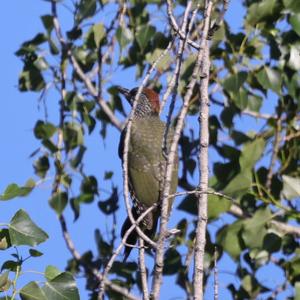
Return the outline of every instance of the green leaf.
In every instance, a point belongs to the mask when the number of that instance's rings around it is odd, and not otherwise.
[[[84,20],[85,19],[91,17],[95,14],[97,6],[96,4],[96,0],[81,0],[78,6],[78,13],[76,17],[77,24]]]
[[[66,146],[67,151],[71,150],[77,147],[78,146],[83,145],[83,130],[81,125],[77,123],[71,122],[73,123],[67,123],[65,124],[63,132],[64,132],[64,139]]]
[[[217,240],[218,242],[223,248],[234,260],[238,259],[243,249],[243,245],[242,240],[240,236],[240,233],[242,229],[243,223],[243,221],[239,220],[229,225],[225,225],[217,234]]]
[[[292,15],[289,19],[290,24],[292,25],[294,31],[300,36],[300,13]]]
[[[31,220],[29,216],[25,211],[21,209],[14,216],[11,220],[9,226],[9,232],[12,245],[24,245],[35,246],[45,241],[48,237],[47,233],[40,228]]]
[[[45,15],[41,16],[41,19],[44,26],[47,31],[48,35],[49,35],[54,28],[53,16],[51,15]]]
[[[300,300],[300,283],[298,280],[295,284],[295,296],[294,300]]]
[[[1,200],[4,201],[9,200],[18,197],[24,197],[28,195],[33,189],[35,186],[35,182],[31,179],[29,179],[25,184],[25,185],[21,187],[14,183],[7,186],[7,187],[4,192],[0,195],[0,202]]]
[[[38,92],[42,90],[46,85],[46,84],[42,75],[41,71],[38,69],[32,64],[32,65],[24,67],[24,68],[19,77],[19,80],[18,87],[21,92],[30,91]]]
[[[299,197],[300,195],[300,178],[295,178],[290,176],[284,175],[282,176],[283,182],[283,188],[282,193],[284,198],[288,200]]]
[[[260,159],[264,151],[265,146],[265,142],[263,138],[258,138],[254,140],[254,141],[246,143],[244,147],[243,148],[242,153],[239,160],[241,170],[248,169],[252,169],[257,161]]]
[[[269,67],[264,67],[262,70],[261,69],[257,75],[257,78],[260,84],[267,90],[267,89],[271,89],[275,92],[279,94],[281,93],[282,78],[281,74],[277,71]]]
[[[300,13],[300,3],[299,1],[291,0],[283,0],[284,7],[290,11],[288,12],[299,13]]]
[[[209,194],[211,195],[208,195],[208,218],[211,219],[217,218],[219,215],[229,210],[231,206],[231,201],[223,197],[218,196]]]
[[[280,1],[276,0],[262,0],[257,2],[250,5],[247,15],[247,22],[252,25],[255,26],[260,22],[265,22],[271,20],[276,19],[279,12],[280,12],[280,8],[281,4]]]
[[[37,159],[34,163],[34,167],[36,175],[37,175],[42,178],[45,178],[46,174],[50,167],[50,163],[49,162],[48,156],[44,155]]]
[[[1,271],[5,269],[9,270],[13,272],[16,272],[17,268],[20,267],[21,263],[16,261],[10,260],[6,260],[8,261],[5,261],[1,267]]]
[[[251,95],[251,94],[247,96],[247,107],[250,111],[259,112],[260,109],[262,105],[263,100],[262,97],[255,95]]]
[[[223,88],[224,88],[229,92],[237,93],[245,82],[246,82],[248,76],[246,72],[239,72],[239,73],[229,76],[231,77],[226,78],[223,84]]]
[[[73,300],[80,300],[78,290],[75,281],[70,273],[64,272],[63,272],[51,280],[46,282],[44,288],[43,286],[43,290],[46,295],[48,299],[55,300],[66,300],[68,299]]]
[[[136,37],[137,42],[142,50],[145,49],[148,44],[148,43],[152,37],[153,37],[156,31],[155,27],[150,25],[141,25],[138,29],[138,31]]]
[[[246,169],[240,173],[235,176],[223,190],[224,194],[228,195],[232,197],[240,197],[250,190],[252,182],[252,175],[251,170]]]
[[[264,239],[267,232],[265,225],[270,220],[272,216],[270,211],[268,210],[270,209],[264,208],[266,209],[261,209],[257,210],[255,214],[251,218],[244,221],[244,224],[242,233],[242,237],[245,244],[245,245],[251,249],[254,248],[262,248]]]
[[[20,295],[22,300],[48,300],[48,299],[43,291],[40,287],[37,282],[33,281],[31,281],[20,290]]]
[[[50,206],[54,209],[58,216],[60,216],[64,210],[68,202],[68,194],[65,192],[57,192],[50,198],[49,202]]]
[[[86,150],[86,147],[82,145],[79,148],[77,153],[74,157],[70,162],[72,167],[75,168],[79,167],[78,166],[82,161],[84,154]]]
[[[38,120],[35,125],[34,132],[36,138],[39,139],[46,140],[52,137],[53,135],[56,131],[57,130],[55,126],[51,123],[47,122],[45,123],[44,121]]]
[[[156,66],[156,69],[161,72],[165,71],[170,65],[171,59],[170,55],[169,54],[165,54],[163,58],[160,59]],[[146,56],[146,60],[151,64],[158,59],[158,58],[162,53],[164,50],[156,48],[153,53],[147,53]]]
[[[62,273],[59,269],[54,266],[50,265],[48,265],[45,270],[45,276],[48,281],[50,281]]]
[[[102,23],[98,23],[93,26],[94,37],[94,41],[97,47],[99,47],[102,40],[105,36],[106,34],[104,26]]]
[[[117,30],[116,33],[116,37],[120,47],[122,49],[127,45],[133,40],[133,36],[132,32],[128,28],[120,26]]]
[[[33,257],[39,257],[43,255],[43,253],[35,249],[29,249],[29,254]]]

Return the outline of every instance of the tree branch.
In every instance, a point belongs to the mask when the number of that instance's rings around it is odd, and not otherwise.
[[[140,246],[139,253],[139,263],[141,280],[143,295],[143,300],[149,300],[149,295],[147,277],[147,272],[145,264],[145,257],[144,240],[140,238],[139,239],[139,248]]]
[[[187,40],[187,43],[191,46],[197,50],[201,50],[201,46],[189,39],[187,39],[186,34],[181,28],[180,30],[173,14],[172,7],[172,2],[171,0],[167,0],[167,11],[169,19],[169,24],[170,24],[172,28],[179,37],[179,38],[183,40]]]
[[[173,166],[177,151],[178,143],[180,136],[184,126],[184,122],[186,114],[187,114],[189,101],[192,95],[193,91],[195,85],[200,71],[200,67],[203,56],[203,52],[200,50],[204,47],[207,37],[207,31],[206,34],[203,34],[195,65],[193,71],[190,82],[189,82],[186,93],[183,100],[183,104],[180,111],[178,118],[174,136],[170,149],[169,155],[168,155],[166,171],[164,181],[164,185],[162,206],[161,215],[159,236],[157,244],[158,244],[156,255],[155,263],[155,267],[153,280],[152,287],[151,299],[158,299],[162,280],[162,273],[164,262],[163,260],[164,256],[164,246],[165,234],[167,230],[168,214],[168,200]],[[207,30],[208,32],[208,25]]]
[[[126,232],[120,244],[116,250],[114,252],[101,275],[101,282],[99,288],[98,300],[100,300],[103,298],[105,287],[105,280],[110,270],[111,269],[116,258],[120,253],[122,249],[126,244],[127,239],[133,230],[137,228],[139,223],[145,218],[147,214],[148,214],[154,209],[157,207],[157,204],[154,204],[142,213]]]
[[[200,149],[198,158],[199,160],[200,183],[199,184],[200,190],[204,191],[208,189],[208,157],[209,135],[208,123],[209,117],[209,100],[208,93],[210,60],[209,55],[208,34],[213,2],[209,0],[205,9],[205,13],[204,26],[202,36],[203,49],[204,53],[201,60],[201,75],[203,76],[200,83],[200,113],[199,117],[200,127]],[[204,259],[206,239],[207,211],[207,194],[200,194],[198,201],[198,217],[196,231],[196,237],[194,257],[194,276],[193,280],[194,292],[194,300],[203,300],[203,283],[204,263]]]

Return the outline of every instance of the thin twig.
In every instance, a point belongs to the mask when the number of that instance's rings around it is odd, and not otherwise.
[[[172,2],[171,0],[167,0],[167,11],[169,19],[169,23],[175,32],[180,38],[180,39],[184,40],[186,39],[186,35],[185,32],[180,29],[179,28],[177,23],[173,14],[172,7]],[[199,45],[193,41],[189,39],[187,39],[187,43],[191,46],[197,50],[199,50],[201,49],[201,45]]]
[[[276,118],[273,116],[268,114],[264,114],[252,111],[246,110],[242,110],[241,113],[243,114],[257,118],[268,120]]]
[[[76,72],[83,82],[90,93],[97,101],[97,102],[106,114],[109,119],[114,126],[120,130],[122,130],[123,126],[119,120],[118,120],[105,101],[100,97],[99,98],[99,93],[94,85],[91,81],[89,77],[84,73],[71,51],[70,47],[64,37],[62,33],[60,24],[58,20],[57,13],[56,4],[55,0],[51,0],[51,3],[54,27],[57,37],[60,42],[63,51],[67,51],[67,54]]]
[[[300,235],[300,227],[288,224],[275,220],[271,220],[270,223],[272,225],[278,230],[284,234],[291,234],[297,236],[299,239]],[[231,206],[229,212],[233,215],[240,218],[244,218],[247,217],[239,206],[235,204],[234,204],[232,205]]]
[[[300,137],[300,131],[298,131],[298,132],[287,135],[284,139],[284,141],[288,142],[289,141],[296,138]]]
[[[149,295],[147,277],[147,272],[145,264],[145,257],[144,240],[140,238],[139,239],[139,248],[140,246],[139,253],[139,264],[140,270],[141,282],[143,294],[143,300],[149,300]]]
[[[272,151],[271,160],[268,173],[267,176],[266,187],[269,192],[270,190],[272,181],[274,170],[274,169],[278,154],[281,141],[281,127],[282,121],[279,115],[278,118],[276,122],[275,134],[273,148],[272,146]]]
[[[84,268],[85,272],[91,274],[97,278],[99,282],[104,281],[105,285],[110,287],[114,291],[119,293],[123,296],[129,298],[127,299],[135,300],[139,300],[139,298],[133,295],[125,288],[120,287],[120,286],[113,283],[106,278],[103,278],[101,274],[99,273],[97,269],[91,266],[84,261],[78,251],[77,251],[68,231],[65,219],[64,218],[62,214],[59,219],[60,221],[62,231],[64,239],[69,250],[76,262]]]
[[[138,224],[154,209],[158,206],[155,203],[154,205],[150,207],[142,213],[126,232],[120,244],[111,257],[104,270],[102,273],[101,278],[104,278],[102,279],[100,284],[98,298],[99,300],[103,298],[105,287],[105,280],[110,270],[111,269],[116,258],[120,253],[122,249],[126,244],[126,241],[129,236],[133,230],[137,228]]]
[[[91,81],[89,77],[85,75],[83,71],[75,58],[70,49],[68,51],[68,55],[71,62],[74,68],[74,69],[80,78],[84,83],[86,87],[89,92],[97,101],[97,102],[103,110],[111,122],[117,129],[122,130],[123,128],[123,124],[119,121],[110,108],[106,102],[100,97],[98,97],[98,93],[97,89]]]
[[[187,28],[188,18],[187,10],[186,9],[182,25],[181,30],[185,32],[185,39],[180,40],[178,51],[176,54],[176,66],[170,81],[168,84],[167,89],[165,93],[162,98],[160,109],[160,112],[162,112],[168,98],[173,90],[173,94],[172,98],[171,103],[175,103],[175,99],[177,92],[178,82],[183,60],[183,53],[186,46],[187,39],[197,13],[199,6],[198,4],[196,8],[193,12],[191,20],[190,21],[189,28]],[[170,114],[171,115],[172,110],[170,109],[169,115]]]
[[[218,273],[217,258],[218,254],[217,249],[215,246],[214,253],[214,300],[218,300],[219,298],[219,286]]]

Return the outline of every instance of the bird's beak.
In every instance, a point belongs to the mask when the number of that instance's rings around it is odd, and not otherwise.
[[[129,102],[131,97],[130,93],[130,90],[122,87],[120,86],[118,86],[116,87],[119,92],[126,97],[126,98]]]

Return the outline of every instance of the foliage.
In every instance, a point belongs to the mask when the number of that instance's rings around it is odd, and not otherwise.
[[[213,274],[215,250],[218,262],[230,257],[234,276],[227,287],[233,299],[250,299],[285,296],[299,298],[300,284],[299,218],[300,176],[300,140],[299,136],[300,86],[300,2],[291,0],[243,0],[244,22],[238,32],[230,30],[230,20],[222,24],[211,40],[211,59],[210,96],[211,102],[210,129],[210,153],[217,153],[210,158],[211,175],[210,188],[227,196],[211,194],[209,198],[207,239],[205,261],[205,286]],[[19,290],[15,287],[25,260],[39,257],[42,253],[34,248],[29,248],[28,258],[18,256],[19,247],[34,247],[48,239],[47,234],[33,222],[25,211],[19,210],[6,225],[0,227],[0,251],[9,251],[15,246],[14,258],[1,263],[0,294],[8,291],[12,298],[19,294],[21,299],[80,299],[73,276],[84,273],[91,299],[96,299],[99,283],[92,270],[103,270],[118,244],[114,231],[115,225],[119,229],[121,225],[116,215],[122,200],[119,196],[120,182],[115,182],[113,170],[108,170],[103,181],[98,174],[85,174],[84,164],[88,135],[99,135],[94,129],[99,127],[101,139],[108,144],[113,134],[111,127],[117,124],[107,113],[103,100],[114,116],[124,122],[127,114],[113,83],[117,74],[127,69],[134,70],[138,81],[142,79],[151,64],[174,39],[172,49],[160,62],[148,85],[162,93],[175,69],[178,40],[168,24],[166,5],[159,1],[129,1],[125,3],[90,0],[73,1],[49,1],[49,15],[40,16],[45,31],[37,33],[31,40],[24,42],[16,54],[23,62],[23,69],[19,77],[19,90],[37,92],[44,98],[50,88],[57,92],[56,110],[60,120],[36,120],[33,132],[42,147],[34,153],[34,165],[35,180],[30,179],[23,187],[11,183],[0,196],[1,204],[16,197],[30,197],[30,193],[50,172],[54,173],[52,194],[48,195],[50,206],[61,218],[69,205],[76,221],[80,216],[80,207],[87,204],[94,205],[98,199],[99,217],[111,215],[111,235],[104,235],[105,228],[96,228],[95,233],[98,253],[92,253],[88,247],[79,260],[73,256],[67,264],[65,273],[50,265],[45,268],[45,279],[43,283],[31,281]],[[171,218],[181,232],[169,240],[170,247],[165,254],[164,276],[170,276],[187,295],[191,294],[191,276],[188,254],[192,252],[197,209],[195,193],[177,199]],[[197,162],[199,143],[197,119],[199,110],[199,86],[197,85],[190,100],[186,127],[180,139],[179,152],[181,168],[179,180],[180,190],[195,191],[198,185]],[[126,263],[116,260],[108,277],[114,284],[130,289],[136,286],[141,289],[138,265],[134,262]],[[180,105],[196,59],[194,47],[187,47],[179,80],[176,102]],[[281,283],[267,286],[258,277],[259,270],[265,266],[279,268],[285,276]],[[61,19],[62,37],[57,36],[55,5],[63,11],[65,2],[71,6],[72,27],[66,29]],[[174,1],[176,20],[181,20],[186,1]],[[200,17],[190,33],[191,40],[198,42]],[[106,291],[108,299],[121,299],[119,294],[110,285]],[[108,189],[108,181],[112,181],[110,197],[101,195],[100,188]],[[222,1],[216,1],[214,15],[220,10]],[[104,159],[115,159],[115,154],[105,153]],[[74,182],[74,177],[80,178],[80,185]],[[178,116],[176,109],[173,115],[175,122]],[[150,273],[153,267],[150,263],[147,267]],[[228,10],[236,9],[232,4]]]

